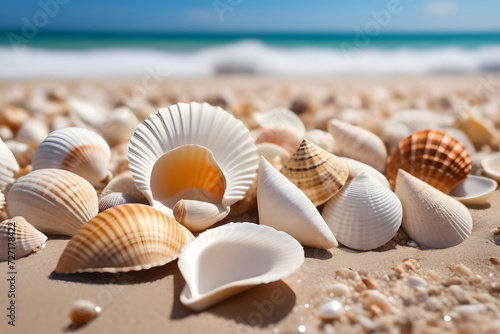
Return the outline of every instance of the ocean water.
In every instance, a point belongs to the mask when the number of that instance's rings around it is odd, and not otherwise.
[[[500,33],[454,34],[384,34],[376,36],[344,34],[311,34],[301,33],[271,34],[99,34],[39,34],[26,39],[20,32],[15,35],[5,32],[0,35],[0,62],[5,65],[0,67],[0,79],[140,78],[149,75],[170,78],[204,77],[223,74],[246,74],[286,76],[328,77],[346,75],[381,75],[494,72],[500,71]]]

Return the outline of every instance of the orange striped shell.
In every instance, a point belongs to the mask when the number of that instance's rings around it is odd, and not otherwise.
[[[442,191],[446,193],[468,177],[471,167],[471,162],[468,154],[463,144],[453,137],[445,132],[440,130],[423,130],[414,133],[400,142],[390,157],[387,170],[387,176],[394,188],[398,169],[402,169]]]

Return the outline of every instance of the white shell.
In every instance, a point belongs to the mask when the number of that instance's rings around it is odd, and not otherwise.
[[[344,157],[340,157],[341,159],[346,165],[349,171],[349,179],[351,179],[363,172],[365,172],[369,174],[382,184],[391,190],[390,184],[386,177],[381,173],[374,168],[368,165],[353,159],[348,158]]]
[[[318,211],[315,206],[304,193],[268,162],[265,158],[261,158],[258,182],[257,195],[259,218],[260,224],[270,226],[278,230],[286,232],[299,241],[302,245],[327,249],[338,246],[337,241]]]
[[[98,129],[104,121],[108,112],[108,110],[101,106],[90,102],[81,100],[73,97],[68,99],[67,102],[69,108],[70,114],[70,119],[76,126],[84,128]]]
[[[37,170],[47,168],[54,168],[65,169],[83,177],[91,183],[95,188],[101,188],[110,180],[111,176],[109,169],[109,165],[111,154],[110,148],[103,138],[91,130],[73,127],[54,131],[43,141],[35,152],[32,163],[33,170]]]
[[[178,262],[178,266],[186,284],[181,293],[180,300],[187,307],[197,311],[205,309],[223,300],[257,285],[276,281],[287,277],[300,267],[304,260],[304,252],[302,246],[294,239],[284,232],[280,232],[270,227],[251,223],[231,223],[207,231],[201,234],[193,241],[182,249]]]
[[[256,145],[259,156],[264,156],[266,159],[271,161],[276,158],[288,159],[291,155],[290,153],[280,146],[272,143],[268,143],[267,142],[263,143],[260,143]]]
[[[7,261],[9,258],[9,250],[11,251],[10,255],[14,256],[17,259],[21,258],[40,248],[44,248],[47,237],[30,224],[22,217],[17,216],[6,220],[0,223],[0,261]],[[8,241],[14,236],[14,240]]]
[[[121,107],[112,111],[104,121],[100,125],[98,129],[102,134],[105,139],[111,144],[109,145],[114,145],[125,142],[128,142],[133,134],[139,122],[139,121],[133,111],[126,107]]]
[[[1,190],[0,191],[0,212],[4,210],[6,202],[5,200],[5,196]]]
[[[35,151],[32,147],[25,143],[12,140],[7,140],[9,141],[4,142],[14,155],[19,164],[20,167],[24,167],[31,164]]]
[[[356,126],[334,119],[328,122],[328,129],[334,138],[336,145],[336,153],[339,155],[354,159],[367,164],[382,172],[386,170],[387,153],[385,145],[381,139],[371,132],[363,128]]]
[[[24,143],[35,149],[39,146],[42,141],[47,137],[49,133],[49,129],[45,122],[39,121],[41,120],[32,119],[23,124],[23,125],[16,134],[15,139],[16,141]]]
[[[487,156],[481,160],[481,165],[483,169],[485,174],[489,177],[494,179],[498,181],[500,181],[500,152],[498,152]]]
[[[401,169],[398,172],[395,191],[403,206],[404,214],[402,225],[408,236],[420,244],[432,248],[443,248],[455,246],[463,241],[471,234],[472,228],[472,218],[467,208],[461,203]]]
[[[255,112],[253,116],[255,120],[262,128],[267,129],[285,129],[291,131],[300,137],[304,137],[306,130],[304,125],[302,121],[295,113],[290,110],[284,108],[280,108],[262,112]]]
[[[403,214],[401,203],[393,192],[382,185],[367,173],[361,172],[343,187],[339,193],[326,203],[322,215],[339,242],[348,247],[359,250],[371,250],[383,245],[393,238],[400,226]]]
[[[334,151],[335,147],[335,141],[332,135],[329,133],[325,131],[318,129],[311,129],[313,130],[309,130],[305,133],[304,138],[307,139],[314,144],[331,153]]]
[[[18,163],[14,155],[3,141],[0,138],[0,190],[5,192],[8,186],[14,183],[16,179],[19,175],[20,168]]]
[[[469,175],[469,177],[459,184],[452,189],[448,194],[457,200],[464,204],[480,205],[488,202],[488,200],[497,188],[498,184],[495,180],[485,177]]]
[[[148,201],[135,185],[132,175],[130,171],[127,171],[122,173],[115,176],[106,186],[99,195],[99,199],[100,199],[109,194],[114,193],[123,193],[131,196],[135,198],[139,203],[146,204],[148,203]]]
[[[344,314],[345,310],[344,307],[341,302],[340,302],[336,300],[331,301],[324,304],[320,307],[319,314],[320,318],[325,319],[336,319],[340,317]]]
[[[225,178],[225,189],[221,202],[222,207],[226,208],[243,198],[247,190],[253,182],[256,172],[258,160],[255,144],[248,130],[241,121],[219,107],[213,107],[206,103],[200,104],[195,102],[188,104],[180,103],[167,108],[163,108],[139,125],[130,141],[128,154],[130,169],[137,187],[145,196],[154,207],[172,216],[172,212],[175,202],[166,205],[151,188],[155,183],[151,181],[153,170],[157,162],[161,162],[163,156],[180,147],[188,145],[203,147],[210,151],[213,159]],[[197,198],[184,197],[177,200],[186,199],[192,200]],[[176,164],[183,164],[181,160]]]

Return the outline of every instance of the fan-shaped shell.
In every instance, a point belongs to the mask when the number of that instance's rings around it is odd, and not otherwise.
[[[389,182],[385,176],[374,168],[368,165],[353,159],[348,158],[344,157],[339,157],[346,165],[349,171],[349,175],[348,179],[350,180],[356,176],[363,172],[367,173],[389,189],[391,188]]]
[[[306,139],[304,139],[295,154],[286,162],[281,170],[282,174],[285,176],[294,184],[305,193],[316,207],[324,203],[334,196],[342,187],[345,183],[348,177],[348,169],[344,162],[338,157],[328,152],[313,144]]]
[[[248,130],[240,120],[218,107],[193,102],[189,104],[180,103],[160,110],[138,126],[130,142],[128,155],[130,168],[137,187],[145,196],[153,206],[171,215],[176,202],[172,199],[205,200],[208,193],[224,208],[226,208],[244,197],[245,193],[252,183],[256,173],[258,158],[254,142]],[[192,162],[197,161],[210,173],[205,176],[209,179],[222,173],[217,182],[207,181],[210,189],[198,188],[205,185],[200,171],[196,169],[197,177],[185,172],[181,174],[183,167],[192,170],[197,168],[175,158],[187,154],[202,153],[200,158],[190,158]],[[171,185],[161,185],[157,183],[157,177],[163,180],[173,180]],[[169,169],[167,174],[161,170],[165,167]],[[171,179],[175,176],[176,180]]]
[[[422,245],[432,248],[443,248],[455,246],[465,240],[470,234],[472,230],[472,218],[468,210],[464,205],[421,180],[401,169],[398,173],[395,192],[402,204],[404,213],[402,226],[408,235],[417,242]]]
[[[470,175],[467,179],[460,183],[451,190],[448,194],[457,200],[464,204],[478,205],[485,204],[497,188],[498,184],[495,180],[486,177]]]
[[[176,259],[182,248],[194,239],[193,235],[185,228],[172,218],[149,206],[138,204],[124,204],[104,211],[86,223],[68,243],[60,257],[55,272],[59,273],[98,272],[125,272],[133,270],[143,270],[163,265]]]
[[[370,250],[382,246],[394,236],[400,227],[403,214],[401,203],[396,195],[389,189],[365,172],[362,172],[345,185],[343,189],[326,204],[322,213],[323,217],[339,242],[350,248],[361,250]]]
[[[471,169],[471,162],[468,154],[464,146],[453,137],[445,132],[440,130],[422,130],[414,133],[399,143],[396,149],[392,154],[388,163],[387,174],[389,181],[393,187],[397,178],[398,169],[402,169],[445,193],[467,178]]]
[[[179,257],[178,266],[186,282],[180,297],[181,302],[186,306],[197,311],[205,309],[223,300],[257,285],[280,280],[292,274],[304,262],[304,252],[302,246],[294,239],[286,233],[277,231],[271,227],[249,223],[231,223],[226,225],[211,229],[201,234],[191,243],[183,248]]]
[[[139,203],[139,201],[134,197],[130,195],[123,193],[115,192],[107,195],[99,199],[99,212],[101,212],[113,207],[129,203]]]
[[[338,246],[337,241],[318,211],[315,206],[304,193],[269,163],[265,158],[261,158],[259,169],[258,191],[257,195],[259,218],[260,224],[270,226],[278,230],[286,232],[299,241],[302,245],[327,249]]]
[[[16,178],[19,177],[19,172],[20,170],[19,165],[14,155],[3,141],[0,139],[0,190],[5,191],[8,187],[10,185],[15,182]]]
[[[14,255],[16,259],[22,258],[32,252],[44,247],[47,237],[36,229],[22,217],[18,216],[5,220],[0,223],[0,261],[7,261],[9,257],[9,250],[11,251],[10,255]],[[10,240],[8,239],[14,237],[14,241]]]
[[[384,142],[377,136],[371,132],[365,129],[348,123],[334,119],[329,121],[328,125],[328,129],[334,138],[336,145],[336,153],[339,155],[354,159],[369,165],[381,172],[384,172],[386,168],[387,154]]]
[[[290,110],[283,108],[280,108],[262,112],[256,112],[252,114],[256,122],[264,129],[285,129],[290,131],[294,133],[299,137],[303,137],[306,130],[304,125],[302,121],[295,113]]]
[[[7,196],[7,212],[10,217],[21,215],[40,231],[49,234],[74,235],[80,228],[84,224],[98,213],[98,202],[95,190],[90,183],[81,177],[66,170],[54,169],[40,169],[20,178],[12,187]]]
[[[33,170],[37,170],[47,168],[56,168],[68,170],[83,177],[89,181],[94,187],[101,188],[111,179],[111,174],[108,169],[111,155],[110,149],[106,142],[99,135],[92,131],[84,128],[72,127],[54,131],[43,141],[35,152],[32,163]]]

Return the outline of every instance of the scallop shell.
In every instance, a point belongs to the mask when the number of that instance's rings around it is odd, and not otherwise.
[[[194,239],[193,235],[185,228],[173,219],[149,206],[138,204],[127,204],[117,206],[102,212],[86,223],[68,243],[60,257],[55,270],[56,273],[104,272],[114,273],[149,269],[156,266],[160,266],[175,260],[183,247]]]
[[[365,172],[362,172],[345,185],[337,195],[327,202],[322,213],[323,217],[339,242],[348,247],[359,250],[371,250],[383,245],[393,238],[400,227],[403,215],[402,206],[397,196],[389,189]]]
[[[398,173],[395,192],[402,204],[404,213],[402,227],[410,237],[418,243],[427,247],[434,248],[442,248],[451,247],[457,245],[463,241],[471,234],[472,228],[472,218],[467,208],[461,203],[423,181],[400,169]]]
[[[489,177],[494,179],[498,181],[500,181],[500,154],[499,152],[488,155],[481,160],[481,165],[485,174]]]
[[[130,195],[123,193],[118,192],[114,192],[107,195],[99,199],[99,212],[101,212],[113,207],[129,203],[139,203],[139,201],[134,197]]]
[[[15,257],[15,260],[21,258],[33,252],[45,247],[45,243],[47,238],[44,234],[40,232],[30,224],[22,217],[18,216],[5,220],[0,223],[0,261],[7,261],[9,256],[9,249]],[[9,238],[11,238],[14,237],[14,241],[9,242]],[[14,246],[11,250],[11,245]]]
[[[284,176],[285,176],[300,189],[305,193],[316,207],[324,203],[334,196],[342,187],[345,183],[348,177],[348,170],[346,165],[341,159],[313,144],[306,139],[304,139],[295,154],[286,162],[281,171]]]
[[[393,187],[397,178],[398,169],[402,169],[440,190],[445,193],[467,178],[471,169],[471,162],[468,154],[464,146],[453,137],[445,132],[440,130],[425,130],[416,132],[399,143],[398,146],[391,156],[388,164],[387,173],[388,179]]]
[[[270,226],[278,230],[286,232],[299,241],[302,245],[327,249],[338,246],[337,241],[318,211],[315,206],[304,193],[269,163],[265,158],[261,158],[259,169],[258,191],[257,195],[259,218],[260,224]]]
[[[277,231],[271,227],[249,223],[231,223],[226,225],[211,229],[201,234],[191,243],[183,248],[179,257],[178,266],[186,282],[185,286],[181,293],[180,300],[186,307],[198,311],[205,309],[223,300],[257,285],[276,281],[287,277],[300,267],[304,260],[304,252],[302,246],[294,239],[286,233]]]
[[[0,191],[5,192],[9,186],[15,182],[16,178],[19,178],[20,169],[19,165],[14,155],[3,141],[0,139]]]
[[[111,174],[108,169],[111,155],[110,149],[106,142],[99,135],[92,131],[84,128],[72,127],[54,131],[43,141],[35,152],[32,163],[33,170],[37,170],[47,168],[57,168],[67,170],[79,175],[86,179],[96,188],[102,188],[111,178]]]
[[[302,138],[306,131],[305,127],[302,121],[295,113],[290,110],[283,108],[280,108],[262,112],[256,112],[252,114],[256,122],[264,129],[270,130],[271,129],[285,129],[295,133],[298,137]]]
[[[130,169],[137,187],[145,196],[153,206],[170,215],[175,204],[181,199],[205,201],[216,205],[224,211],[230,206],[243,198],[246,192],[253,182],[256,173],[258,158],[254,142],[248,130],[240,120],[218,107],[193,102],[189,104],[180,103],[163,109],[140,124],[130,142],[128,155]]]
[[[495,180],[485,177],[470,175],[467,179],[460,183],[456,186],[448,193],[450,196],[464,204],[478,205],[485,204],[497,188],[498,184]]]
[[[384,172],[386,168],[387,152],[385,145],[381,139],[371,132],[365,129],[348,123],[334,119],[329,121],[328,126],[328,130],[334,138],[336,145],[336,154],[357,160],[373,167],[379,171]]]
[[[348,158],[344,157],[339,157],[346,165],[348,169],[349,175],[348,179],[351,180],[356,176],[363,172],[367,173],[381,183],[381,184],[390,189],[391,187],[389,182],[385,176],[374,168],[368,165],[353,159]]]
[[[54,169],[40,169],[20,178],[12,187],[7,196],[7,212],[10,217],[21,215],[40,231],[49,234],[74,235],[80,228],[84,224],[98,213],[98,202],[95,190],[90,183],[81,177],[66,170]]]

